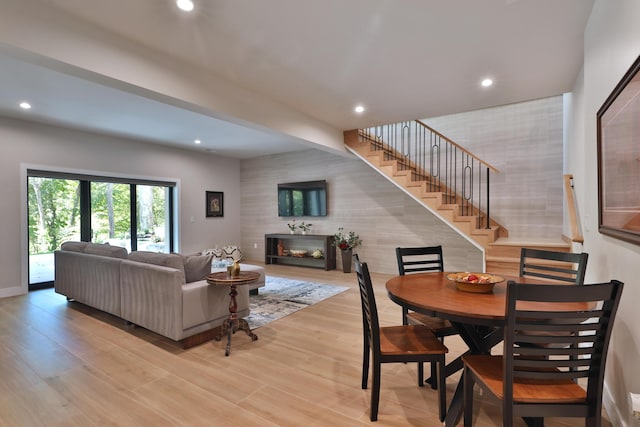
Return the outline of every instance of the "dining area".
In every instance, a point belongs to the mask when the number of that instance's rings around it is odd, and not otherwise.
[[[544,426],[544,418],[582,418],[587,426],[602,426],[602,395],[608,345],[623,287],[621,282],[613,280],[603,283],[585,284],[588,254],[522,248],[518,274],[508,275],[479,272],[445,271],[441,246],[417,248],[395,248],[399,274],[388,279],[384,284],[387,298],[398,306],[398,322],[391,326],[381,325],[378,318],[373,286],[367,263],[354,255],[363,313],[363,352],[362,389],[371,388],[370,420],[374,421],[385,415],[378,410],[385,391],[380,379],[381,366],[387,363],[416,363],[417,387],[431,387],[436,395],[438,420],[449,426],[472,426],[480,405],[490,397],[501,408],[502,425]],[[451,354],[446,342],[453,338],[464,343],[464,350]]]

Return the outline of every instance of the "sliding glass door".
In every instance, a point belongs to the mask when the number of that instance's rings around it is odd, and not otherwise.
[[[70,240],[88,241],[125,247],[128,251],[141,250],[167,253],[173,251],[173,194],[175,183],[76,175],[42,171],[28,170],[28,193],[29,285],[30,289],[52,286],[55,274],[53,252],[60,248],[61,243]]]
[[[157,252],[171,252],[168,238],[171,234],[171,230],[169,218],[171,218],[170,211],[170,190],[168,187],[145,185],[138,185],[136,188],[136,198],[137,250],[143,250]]]
[[[60,247],[61,243],[68,240],[80,240],[80,180],[59,179],[31,176],[28,179],[28,214],[29,284],[53,282],[54,278],[53,252]]]
[[[90,182],[90,189],[91,211],[91,241],[97,243],[108,243],[112,245],[125,247],[131,252],[131,186],[127,184],[123,184],[108,182]]]

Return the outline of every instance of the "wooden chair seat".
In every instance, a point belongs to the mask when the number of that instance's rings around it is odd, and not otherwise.
[[[513,401],[523,403],[586,403],[586,391],[579,385],[570,379],[543,380],[516,378],[513,382]],[[463,361],[477,378],[477,382],[489,390],[499,399],[503,399],[504,380],[503,375],[503,357],[486,355],[463,355]]]
[[[449,321],[436,317],[429,316],[421,313],[413,312],[407,312],[407,321],[409,325],[422,325],[426,326],[433,331],[434,334],[438,337],[450,336],[456,334],[455,329]]]
[[[421,354],[440,354],[447,353],[448,349],[441,343],[429,328],[421,325],[412,325],[406,326],[398,326],[380,327],[380,351],[382,356]]]

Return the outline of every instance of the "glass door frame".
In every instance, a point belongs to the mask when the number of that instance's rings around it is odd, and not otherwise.
[[[91,210],[91,182],[109,182],[130,184],[130,221],[131,225],[130,242],[131,251],[137,250],[137,208],[136,185],[143,185],[168,188],[167,194],[166,221],[169,221],[167,241],[169,252],[174,252],[176,247],[178,214],[175,208],[175,201],[177,196],[178,186],[178,181],[119,177],[115,176],[91,175],[69,171],[59,171],[54,168],[38,167],[25,167],[24,171],[25,193],[23,197],[23,233],[25,244],[25,253],[26,259],[23,263],[23,281],[26,285],[27,290],[34,290],[53,286],[53,281],[31,284],[29,272],[30,265],[29,234],[27,229],[29,221],[28,216],[29,212],[28,185],[29,177],[40,177],[56,179],[78,180],[80,187],[80,240],[85,241],[92,241]]]

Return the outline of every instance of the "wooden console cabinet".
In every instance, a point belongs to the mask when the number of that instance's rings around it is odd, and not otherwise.
[[[334,239],[334,235],[312,235],[290,234],[265,234],[265,264],[282,264],[324,269],[325,270],[332,270],[336,268],[336,249],[333,243]],[[306,256],[296,256],[292,255],[291,250],[307,250]],[[317,249],[321,250],[323,255],[321,258],[313,258],[312,253]],[[281,241],[285,254],[278,254],[278,245]]]

